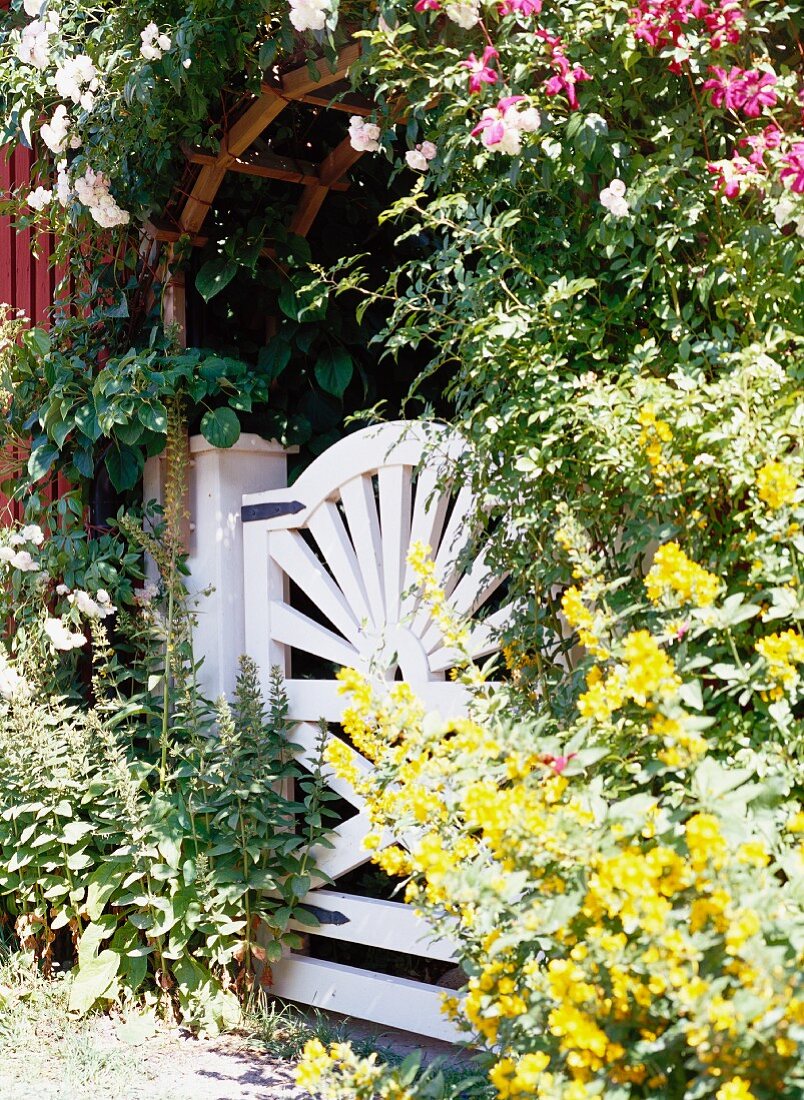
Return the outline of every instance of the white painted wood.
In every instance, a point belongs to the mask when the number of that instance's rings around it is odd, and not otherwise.
[[[312,654],[318,655],[341,666],[353,664],[358,656],[357,651],[341,637],[284,602],[272,600],[269,608],[272,637],[284,645],[297,648]]]
[[[302,474],[287,493],[284,489],[264,492],[246,492],[242,503],[249,505],[281,501],[291,497],[306,506],[292,517],[293,522],[282,516],[263,521],[267,530],[306,526],[311,514],[322,500],[337,500],[342,485],[353,478],[386,465],[400,464],[415,467],[420,463],[423,453],[427,453],[429,463],[440,469],[459,456],[464,446],[463,442],[444,426],[430,423],[400,421],[367,428],[346,437],[332,446]]]
[[[348,700],[336,681],[296,680],[289,678],[285,684],[289,705],[289,712],[295,720],[313,722],[321,718],[333,723],[339,721]],[[421,700],[428,712],[439,712],[444,719],[454,718],[465,713],[470,697],[468,690],[460,684],[440,681],[424,681],[410,684],[417,696]],[[392,684],[384,685],[379,682],[376,686],[378,692],[391,689]]]
[[[445,991],[437,987],[379,973],[297,955],[289,955],[272,965],[273,982],[272,991],[275,995],[298,1002],[449,1042],[460,1042],[464,1037],[454,1024],[442,1014],[441,1005]]]
[[[447,940],[435,938],[432,929],[408,904],[347,894],[333,890],[313,890],[302,899],[302,905],[312,906],[321,921],[321,913],[330,913],[335,917],[334,921],[320,924],[314,933],[323,937],[411,954],[435,960],[455,962],[455,945]],[[292,923],[293,929],[307,933],[311,931],[310,926]]]
[[[316,868],[334,880],[367,863],[371,858],[371,852],[364,847],[362,842],[371,830],[371,825],[368,815],[362,811],[338,826],[328,834],[327,838],[332,846],[316,845],[311,850],[311,858]],[[391,837],[382,837],[382,847],[391,842]]]
[[[332,501],[325,501],[313,511],[307,525],[319,546],[325,549],[326,559],[336,581],[353,611],[359,624],[367,624],[371,619],[365,589],[354,549],[347,533],[336,504]]]
[[[356,649],[359,644],[359,625],[344,595],[316,556],[297,532],[277,531],[269,534],[269,551],[272,558],[316,605],[336,628]]]
[[[411,514],[411,468],[396,465],[379,468],[378,476],[385,610],[387,623],[399,622],[406,566],[406,555],[410,540]]]
[[[291,737],[292,744],[298,746],[300,751],[295,754],[296,760],[309,767],[316,758],[319,732],[318,727],[308,722],[302,722],[293,726]],[[322,773],[328,787],[360,811],[365,805],[365,798],[357,793],[352,785],[337,775],[328,764],[323,764]],[[344,742],[354,767],[363,775],[370,773],[372,769],[370,762],[353,748]],[[344,707],[341,701],[340,708]]]
[[[372,478],[365,473],[346,482],[341,489],[341,496],[352,542],[356,552],[368,601],[371,620],[376,628],[380,629],[386,621],[382,577],[382,543]]]
[[[302,763],[313,763],[319,719],[338,724],[348,703],[335,680],[294,680],[288,659],[293,649],[371,673],[380,692],[397,673],[406,679],[429,712],[438,711],[445,720],[465,715],[469,698],[465,687],[444,680],[445,671],[456,664],[427,608],[422,606],[416,580],[406,560],[413,541],[431,546],[437,579],[460,614],[476,615],[499,587],[501,579],[490,576],[482,549],[473,562],[463,560],[475,506],[471,488],[450,483],[450,464],[459,454],[462,443],[439,426],[399,423],[363,430],[335,445],[308,468],[291,489],[244,496],[244,504],[272,504],[292,499],[302,504],[299,512],[251,523],[246,549],[247,585],[251,601],[251,578],[256,580],[248,630],[249,649],[261,662],[269,652],[285,669],[292,732]],[[455,1029],[437,1011],[442,993],[432,987],[292,955],[278,964],[277,994],[426,1034],[455,1038]],[[310,934],[452,962],[455,952],[403,903],[362,898],[334,889],[317,889],[327,879],[317,876],[308,901],[319,908],[336,905],[344,921],[306,930]],[[371,827],[362,797],[344,780],[325,770],[327,785],[359,811],[330,833],[331,847],[321,844],[311,853],[317,868],[334,882],[372,858],[362,843]],[[495,650],[494,628],[505,619],[506,608],[472,630],[472,647],[480,653]],[[329,625],[324,625],[289,604],[289,579],[302,589]],[[363,775],[370,774],[372,764],[352,749],[353,761]],[[380,847],[392,842],[390,834],[381,836]],[[304,531],[313,537],[314,549],[307,543]]]
[[[284,493],[287,479],[287,450],[278,443],[266,441],[254,434],[243,433],[233,447],[226,449],[215,448],[199,435],[189,440],[188,500],[190,516],[187,589],[198,619],[193,638],[195,653],[204,659],[197,677],[200,689],[209,698],[231,693],[235,685],[240,655],[250,649],[246,641],[244,571],[239,567],[246,555],[244,533],[240,512],[243,493],[265,488]],[[147,460],[144,481],[144,497],[163,502],[164,457]],[[258,566],[252,549],[249,577]],[[267,654],[261,653],[260,664],[265,665]],[[258,589],[262,582],[258,573],[255,585]]]

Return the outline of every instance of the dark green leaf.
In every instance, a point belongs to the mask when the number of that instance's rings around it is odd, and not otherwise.
[[[196,287],[205,301],[209,301],[229,284],[237,273],[238,265],[222,255],[206,262],[196,274]]]
[[[236,443],[240,435],[240,425],[237,415],[231,408],[223,408],[209,411],[203,416],[200,426],[201,432],[205,439],[214,446],[222,448],[229,448]]]

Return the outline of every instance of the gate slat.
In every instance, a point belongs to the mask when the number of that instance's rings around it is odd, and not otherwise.
[[[336,628],[357,649],[359,645],[359,626],[343,594],[301,537],[296,533],[280,531],[270,533],[268,540],[269,552],[272,558],[316,605]]]
[[[352,541],[358,560],[368,601],[371,620],[376,629],[383,625],[385,616],[382,577],[382,543],[372,478],[366,474],[350,480],[341,488],[341,495]]]
[[[273,639],[283,644],[312,654],[319,655],[341,666],[348,666],[356,660],[357,652],[343,638],[322,626],[287,604],[271,600],[270,609]]]
[[[319,547],[325,552],[329,566],[337,583],[352,607],[358,623],[367,622],[371,619],[365,588],[363,584],[357,559],[354,549],[345,528],[336,504],[331,501],[324,501],[311,515],[307,526]]]

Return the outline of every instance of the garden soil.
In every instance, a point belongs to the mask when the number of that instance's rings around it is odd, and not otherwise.
[[[73,1052],[64,1059],[42,1049],[32,1049],[27,1060],[13,1068],[0,1063],[0,1097],[4,1100],[311,1100],[308,1094],[294,1084],[294,1062],[258,1053],[248,1039],[235,1034],[212,1039],[198,1039],[181,1030],[162,1030],[141,1042],[129,1043],[123,1036],[121,1026],[107,1016],[91,1019],[91,1032],[81,1041],[91,1048],[84,1079],[80,1078],[81,1051]],[[379,1052],[392,1052],[401,1057],[419,1048],[427,1058],[455,1056],[455,1049],[444,1043],[405,1033],[349,1021],[349,1037],[375,1043]],[[343,1018],[331,1016],[333,1023],[345,1022]],[[65,1061],[70,1067],[65,1075]]]

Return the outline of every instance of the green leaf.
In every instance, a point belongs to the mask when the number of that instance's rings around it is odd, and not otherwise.
[[[84,907],[87,915],[92,922],[99,921],[107,902],[117,889],[124,876],[124,870],[120,866],[110,863],[104,863],[91,877],[87,886],[87,894]]]
[[[354,367],[352,358],[345,349],[338,347],[324,350],[319,357],[314,368],[315,376],[318,383],[324,391],[336,397],[341,398],[353,375]]]
[[[137,450],[124,444],[118,448],[112,447],[106,455],[105,463],[112,484],[117,491],[124,491],[132,488],[136,485],[144,460],[142,454]]]
[[[258,64],[260,69],[264,70],[270,67],[273,63],[276,56],[278,42],[275,37],[269,37],[261,44],[258,56]]]
[[[200,425],[201,433],[208,442],[214,446],[227,449],[235,444],[240,436],[240,425],[237,415],[232,409],[225,407],[219,409],[208,411],[203,417]]]
[[[80,965],[72,980],[68,1006],[70,1011],[84,1014],[109,990],[117,975],[120,964],[120,956],[117,952],[107,949],[86,963]]]
[[[23,334],[22,340],[25,345],[38,356],[43,357],[47,356],[51,350],[51,341],[48,333],[39,328],[33,328]]]
[[[289,280],[285,280],[282,284],[278,298],[278,303],[281,310],[291,321],[298,321],[298,306],[295,288]]]
[[[267,376],[269,381],[273,381],[279,377],[291,359],[291,347],[284,339],[275,338],[268,345],[261,348],[258,354],[258,366]]]
[[[157,1029],[154,1011],[152,1010],[141,1014],[137,1013],[131,1015],[122,1023],[117,1024],[115,1032],[119,1040],[129,1045],[135,1046],[140,1045],[157,1034]]]
[[[27,466],[30,477],[34,480],[38,480],[47,474],[59,455],[59,449],[55,445],[49,443],[36,447],[30,454]]]
[[[199,292],[207,303],[228,285],[237,273],[238,264],[222,255],[204,263],[196,275],[196,287]]]
[[[167,413],[165,407],[162,402],[157,400],[152,403],[143,403],[138,410],[139,421],[148,429],[158,434],[165,434],[167,430]]]

